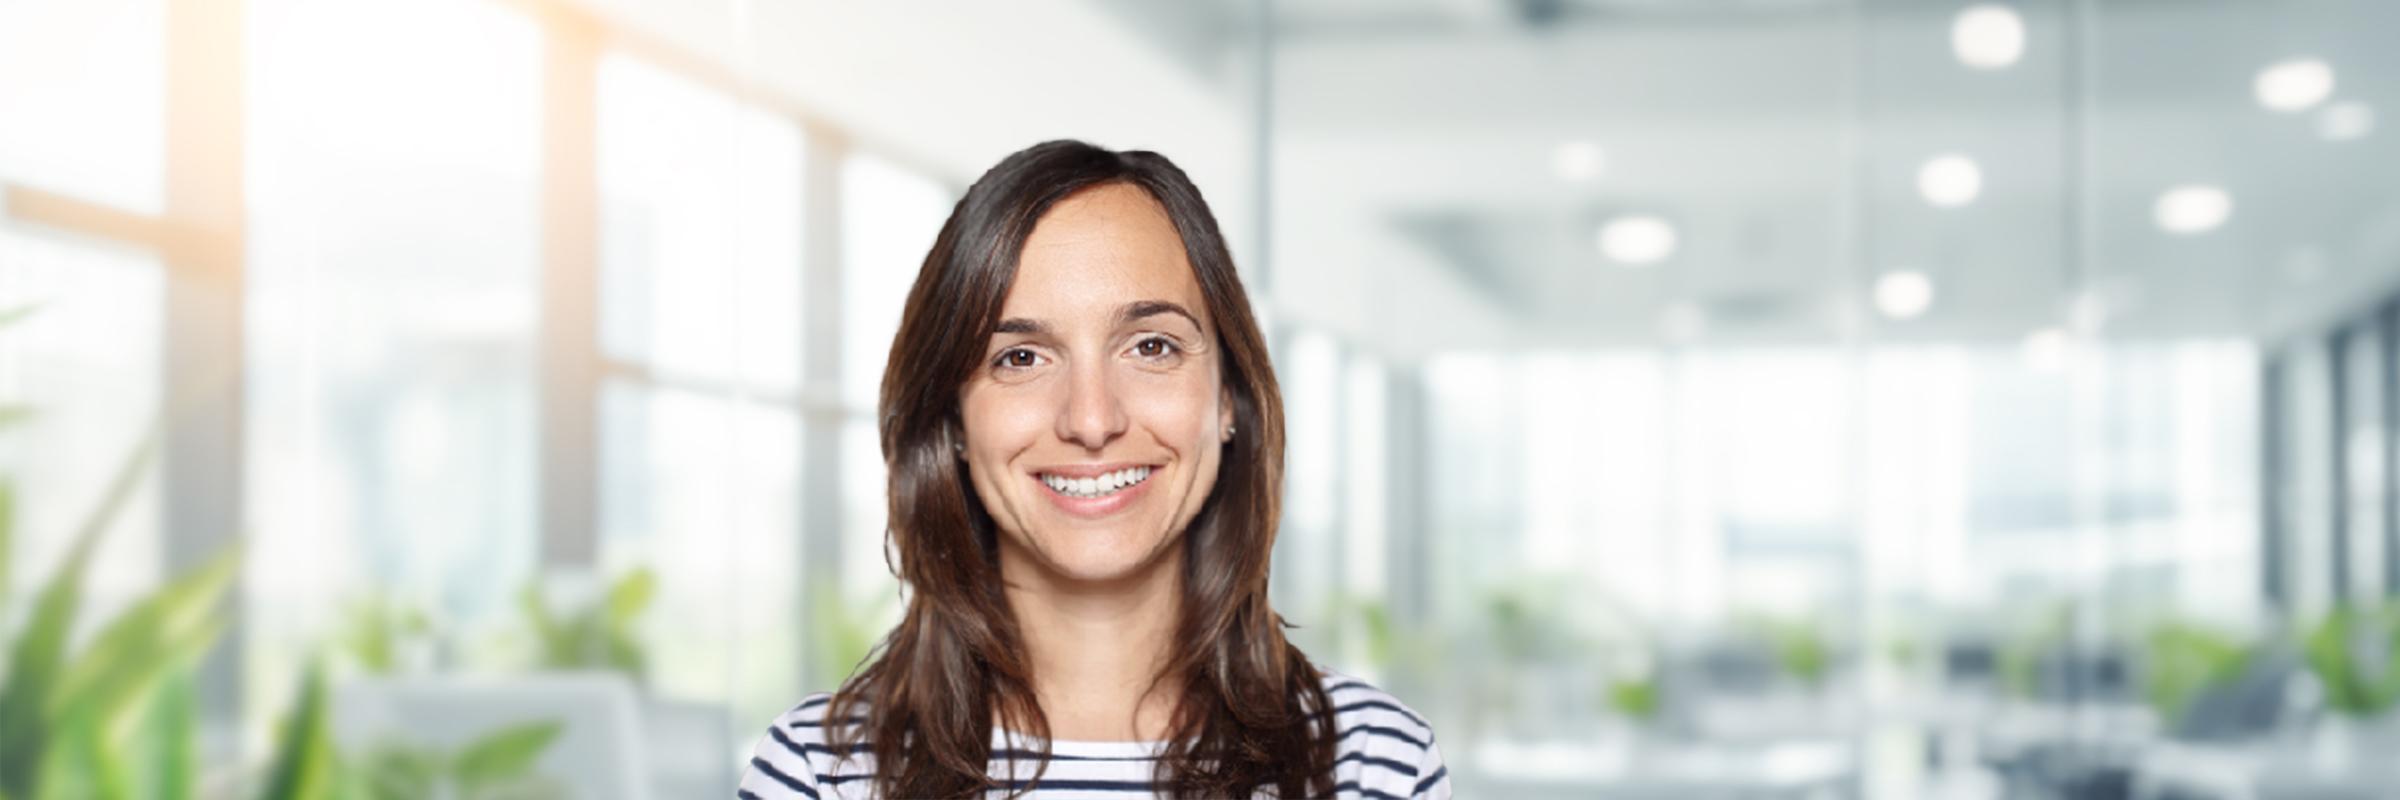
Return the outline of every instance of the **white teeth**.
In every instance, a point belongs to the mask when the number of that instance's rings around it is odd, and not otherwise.
[[[1145,480],[1151,470],[1147,467],[1134,467],[1087,478],[1072,478],[1045,474],[1039,478],[1052,489],[1071,497],[1088,498],[1109,495]]]

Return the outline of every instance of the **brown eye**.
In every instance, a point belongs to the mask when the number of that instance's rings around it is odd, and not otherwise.
[[[1021,348],[1013,348],[1002,353],[997,361],[1000,366],[1016,368],[1024,368],[1033,366],[1038,358],[1032,351]]]
[[[1175,348],[1173,344],[1164,338],[1155,337],[1142,340],[1136,346],[1136,352],[1143,357],[1152,358],[1162,357],[1171,353]]]

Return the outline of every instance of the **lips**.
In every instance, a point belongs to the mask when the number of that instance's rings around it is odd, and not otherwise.
[[[1129,506],[1145,495],[1158,465],[1120,463],[1113,464],[1063,465],[1039,470],[1030,476],[1041,488],[1042,493],[1064,512],[1077,517],[1103,517]]]
[[[1095,476],[1075,477],[1053,472],[1040,474],[1039,478],[1054,491],[1074,497],[1087,498],[1106,496],[1124,490],[1147,480],[1152,470],[1147,466],[1134,466],[1103,472]]]

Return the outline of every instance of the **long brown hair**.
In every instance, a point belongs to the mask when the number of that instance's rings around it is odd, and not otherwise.
[[[1217,331],[1217,348],[1238,434],[1226,442],[1215,488],[1183,535],[1185,574],[1174,648],[1152,689],[1171,692],[1178,702],[1154,780],[1173,797],[1245,797],[1268,785],[1285,798],[1331,795],[1335,737],[1332,714],[1315,668],[1282,634],[1283,622],[1268,603],[1269,556],[1278,521],[1284,438],[1282,405],[1268,350],[1215,219],[1191,180],[1165,157],[1148,151],[1114,151],[1063,139],[1039,144],[1010,155],[977,180],[957,204],[925,258],[909,296],[880,390],[880,443],[889,473],[889,526],[895,573],[910,588],[905,616],[831,700],[828,719],[865,721],[830,725],[835,753],[872,751],[880,796],[896,798],[956,797],[1004,787],[990,778],[991,740],[995,721],[1040,741],[1040,764],[1047,765],[1049,728],[1036,696],[1021,632],[1001,589],[995,524],[976,495],[954,447],[964,441],[958,400],[996,326],[1024,244],[1039,218],[1058,201],[1087,188],[1119,183],[1140,187],[1160,203],[1177,230]]]

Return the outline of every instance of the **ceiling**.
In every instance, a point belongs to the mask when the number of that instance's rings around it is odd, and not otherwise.
[[[1810,341],[1859,332],[1883,341],[2013,340],[2045,325],[2072,324],[2113,337],[2272,336],[2305,327],[2387,292],[2400,270],[2400,51],[2400,4],[2362,0],[2263,2],[2020,2],[2028,39],[2021,62],[1994,72],[1964,67],[1950,51],[1949,28],[1962,3],[1910,0],[1277,0],[1267,89],[1272,283],[1282,311],[1408,351],[1487,345],[1644,343],[1697,335],[1716,341]],[[1238,105],[1258,109],[1256,2],[1095,2]],[[2364,102],[2387,125],[2349,142],[2320,137],[2317,115],[2268,113],[2251,96],[2258,69],[2298,55],[2321,58],[2337,72],[2331,102]],[[1661,215],[1677,226],[1681,246],[1665,263],[1635,268],[1607,262],[1592,244],[1602,220],[1632,212]],[[2167,187],[2193,182],[2220,185],[2234,198],[2229,222],[2201,235],[2168,235],[2151,222],[2154,200]],[[1917,195],[1918,166],[1940,153],[1966,154],[1982,166],[1983,192],[1967,207],[1935,209]],[[1905,267],[1932,277],[1936,300],[1923,316],[1895,321],[1869,311],[1868,287],[1879,273]],[[1561,180],[1552,153],[1568,140],[1597,143],[1606,163],[1591,181]]]

